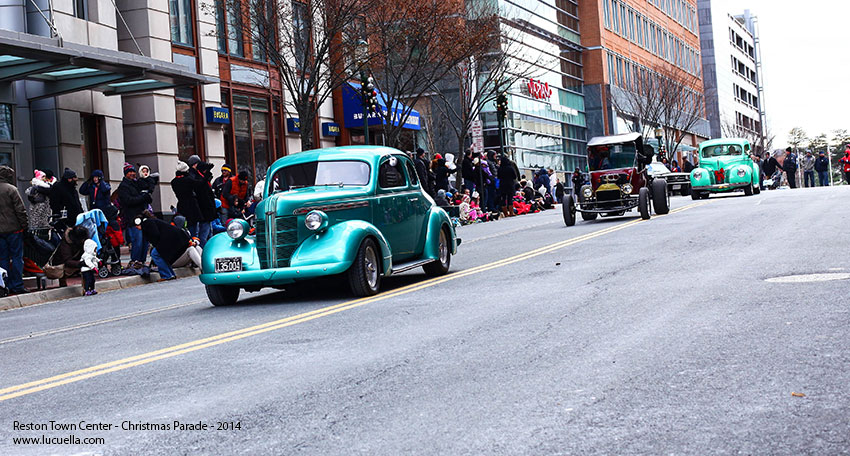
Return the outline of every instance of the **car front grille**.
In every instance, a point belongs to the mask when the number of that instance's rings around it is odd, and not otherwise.
[[[602,190],[596,192],[596,197],[598,202],[604,202],[617,200],[621,199],[621,192],[618,188],[613,190]]]
[[[256,226],[256,246],[262,269],[288,267],[292,255],[299,244],[296,216],[289,216],[277,217],[273,214],[267,214],[267,220],[258,220]],[[269,230],[269,223],[273,226],[273,230]]]

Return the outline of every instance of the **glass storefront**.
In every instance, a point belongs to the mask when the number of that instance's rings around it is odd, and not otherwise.
[[[230,127],[225,129],[225,151],[227,161],[236,167],[236,172],[247,171],[254,182],[264,179],[269,166],[277,157],[282,156],[282,139],[280,135],[280,102],[274,99],[270,106],[269,97],[248,94],[232,93],[232,123]],[[229,93],[225,90],[222,94],[223,106],[227,107]],[[273,144],[279,152],[274,153]]]
[[[176,122],[177,127],[178,155],[179,160],[186,162],[191,155],[197,155],[195,111],[196,107],[194,96],[194,90],[190,88],[177,88],[175,92]]]
[[[583,168],[585,162],[586,126],[583,90],[583,73],[576,2],[569,0],[546,2],[535,0],[500,0],[501,13],[508,23],[527,24],[530,28],[516,28],[506,25],[503,33],[512,41],[507,51],[520,62],[517,66],[523,72],[508,90],[509,110],[505,125],[505,149],[523,169],[551,168],[560,171],[570,171],[578,167]],[[491,104],[483,114],[485,150],[499,150],[498,128],[495,106]]]

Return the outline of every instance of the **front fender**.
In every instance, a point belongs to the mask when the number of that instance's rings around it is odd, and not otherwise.
[[[728,171],[729,183],[734,184],[746,184],[752,182],[752,168],[747,165],[741,165],[730,168]],[[740,169],[744,170],[745,174],[744,176],[738,176],[738,170]]]
[[[455,231],[447,214],[443,209],[437,206],[432,206],[429,212],[428,217],[427,230],[425,242],[425,246],[422,259],[439,259],[439,229],[447,228],[450,234],[450,250],[452,254],[456,254],[457,250],[457,239]]]
[[[249,236],[239,241],[235,241],[225,233],[219,233],[208,240],[203,249],[202,262],[202,271],[204,271],[204,275],[213,274],[214,268],[215,258],[236,257],[241,257],[244,271],[260,270],[261,268],[255,245],[253,236]]]
[[[709,170],[705,168],[698,167],[691,171],[690,177],[691,187],[698,187],[707,186],[711,185],[711,175]],[[702,174],[698,180],[695,175],[699,173],[698,172]]]
[[[334,224],[321,233],[312,235],[302,242],[290,259],[290,267],[301,267],[324,264],[346,264],[346,267],[354,262],[362,241],[368,236],[375,238],[381,251],[383,269],[384,273],[391,270],[392,253],[387,241],[381,232],[372,224],[361,220],[350,220]]]

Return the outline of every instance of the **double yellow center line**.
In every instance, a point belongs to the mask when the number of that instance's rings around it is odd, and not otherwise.
[[[442,277],[435,278],[382,293],[372,297],[362,298],[326,307],[289,317],[157,350],[26,383],[0,389],[0,401],[8,400],[90,378],[142,365],[253,336],[284,328],[366,305],[417,291],[440,284],[533,258],[545,254],[644,222],[643,220],[634,220],[574,238],[552,244],[488,264],[479,266]],[[670,211],[671,213],[680,212],[706,203],[695,203]]]

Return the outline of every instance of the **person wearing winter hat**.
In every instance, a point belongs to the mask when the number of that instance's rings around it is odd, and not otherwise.
[[[139,183],[143,186],[141,187],[149,192],[147,193],[153,194],[159,181],[159,173],[152,173],[149,166],[145,165],[140,165],[138,171],[138,177]]]
[[[226,180],[230,179],[232,175],[232,169],[229,164],[224,164],[221,168],[221,175],[213,181],[212,188],[214,194],[216,198],[220,198],[223,186]]]
[[[195,189],[197,184],[188,175],[190,169],[187,163],[180,161],[177,162],[175,177],[171,182],[171,187],[177,199],[177,212],[184,217],[186,225],[191,228],[194,227],[197,231],[197,226],[203,219]]]
[[[210,237],[211,233],[211,227],[210,223],[220,215],[215,207],[215,196],[210,184],[211,176],[204,173],[209,171],[208,167],[202,170],[200,166],[203,161],[196,155],[191,155],[186,162],[189,167],[188,176],[192,181],[194,185],[194,190],[201,213],[201,221],[195,225],[190,224],[189,229],[193,237],[197,237],[200,241],[202,248]]]
[[[50,203],[52,214],[62,216],[61,222],[64,226],[60,226],[60,230],[66,227],[75,226],[77,215],[83,212],[77,188],[77,173],[69,168],[65,168],[61,180],[52,186],[50,196]]]
[[[146,263],[148,244],[144,237],[140,228],[134,224],[134,220],[145,210],[152,201],[151,195],[144,184],[139,182],[136,170],[130,163],[124,163],[124,177],[117,190],[119,204],[121,209],[121,215],[126,225],[124,236],[131,246],[131,262]]]
[[[24,293],[28,291],[24,287],[22,277],[24,264],[23,259],[23,235],[28,228],[27,212],[22,198],[15,184],[15,170],[5,165],[0,167],[0,214],[3,214],[0,218],[0,267],[6,270],[8,277],[6,284],[8,288],[13,294]]]
[[[176,278],[172,265],[183,257],[189,247],[195,245],[191,237],[185,230],[157,218],[148,211],[144,211],[141,216],[140,228],[154,247],[151,252],[151,258],[156,265],[160,276],[159,281],[168,281]]]
[[[94,170],[91,175],[90,179],[86,180],[79,188],[79,194],[90,196],[90,207],[96,209],[103,211],[108,220],[114,219],[117,214],[117,211],[110,201],[111,187],[109,183],[104,180],[104,173],[100,170]]]

